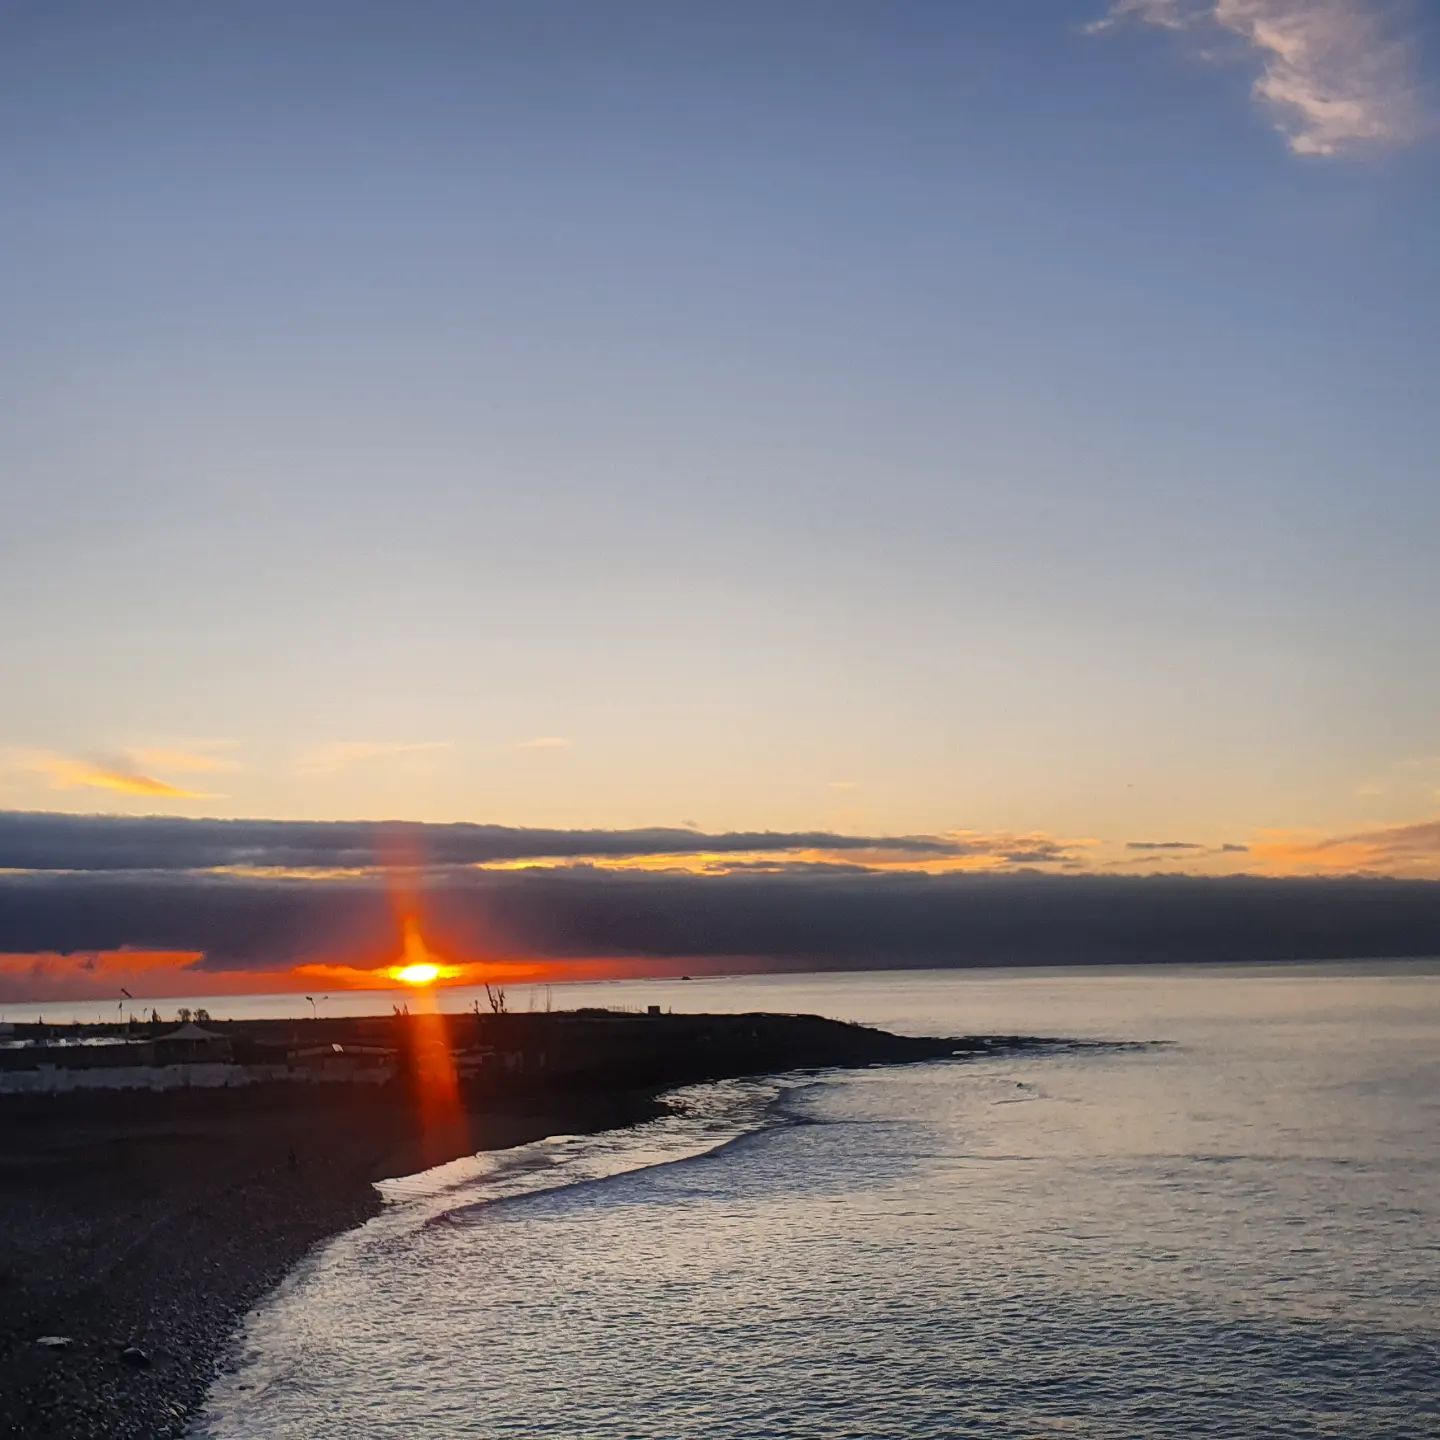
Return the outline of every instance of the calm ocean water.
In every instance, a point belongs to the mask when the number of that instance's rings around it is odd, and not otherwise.
[[[1013,1032],[1174,1042],[1163,1047],[919,1065],[686,1090],[686,1114],[628,1132],[549,1142],[458,1163],[384,1187],[391,1202],[373,1223],[325,1245],[252,1319],[194,1434],[217,1439],[416,1436],[913,1440],[917,1437],[1435,1437],[1440,1427],[1440,963],[1370,966],[971,972],[767,978],[566,989],[563,1001],[659,1002],[686,1009],[805,1009],[919,1033]]]

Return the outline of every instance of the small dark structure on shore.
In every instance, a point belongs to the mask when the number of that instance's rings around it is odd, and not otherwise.
[[[204,1028],[188,1020],[174,1030],[158,1036],[153,1042],[155,1063],[163,1065],[187,1063],[223,1064],[233,1061],[233,1043],[229,1037],[217,1031]]]

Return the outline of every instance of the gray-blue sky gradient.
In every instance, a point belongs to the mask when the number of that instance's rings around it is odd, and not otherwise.
[[[109,786],[104,804],[193,814],[474,819],[534,826],[945,833],[960,825],[1069,839],[1176,835],[1210,849],[1276,829],[1338,834],[1422,823],[1436,814],[1440,499],[1440,246],[1436,148],[1421,132],[1353,154],[1298,155],[1254,96],[1255,54],[1203,60],[1201,42],[1138,23],[1087,34],[1105,4],[647,3],[77,3],[11,4],[0,19],[0,230],[6,424],[0,435],[0,612],[4,612],[0,806],[96,809],[91,773],[162,774],[176,794]],[[1402,35],[1422,104],[1437,75],[1436,17],[1412,6]],[[168,771],[145,753],[205,762]]]

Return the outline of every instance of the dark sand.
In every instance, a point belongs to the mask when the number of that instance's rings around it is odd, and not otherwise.
[[[369,1218],[381,1205],[372,1183],[483,1149],[519,1145],[551,1134],[588,1132],[651,1117],[663,1107],[645,1095],[593,1093],[516,1103],[419,1137],[408,1105],[355,1086],[297,1096],[295,1087],[245,1091],[6,1099],[0,1109],[0,1436],[153,1439],[177,1435],[206,1390],[229,1335],[244,1314],[320,1240]],[[120,1358],[127,1346],[142,1348],[151,1364],[136,1369]],[[34,1343],[45,1335],[70,1336],[71,1345],[52,1349]]]

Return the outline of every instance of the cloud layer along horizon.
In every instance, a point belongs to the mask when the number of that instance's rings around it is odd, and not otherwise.
[[[525,962],[559,978],[595,961],[670,961],[683,968],[799,968],[1394,957],[1440,953],[1440,882],[1370,875],[1225,876],[1041,873],[1036,864],[1067,866],[1069,853],[1058,846],[974,836],[846,836],[826,832],[564,831],[481,825],[388,825],[336,822],[220,821],[0,813],[0,996],[42,999],[54,980],[56,957],[82,957],[72,979],[97,994],[128,966],[166,964],[172,985],[272,984],[301,972],[356,985],[397,958],[404,917],[414,916],[438,959],[474,970]],[[1433,852],[1440,844],[1440,825],[1426,824],[1355,836],[1266,842],[1278,864],[1308,856],[1321,866]],[[653,860],[716,858],[715,869],[653,868]],[[1130,842],[1188,856],[1197,841]],[[1004,868],[960,869],[974,860]]]

